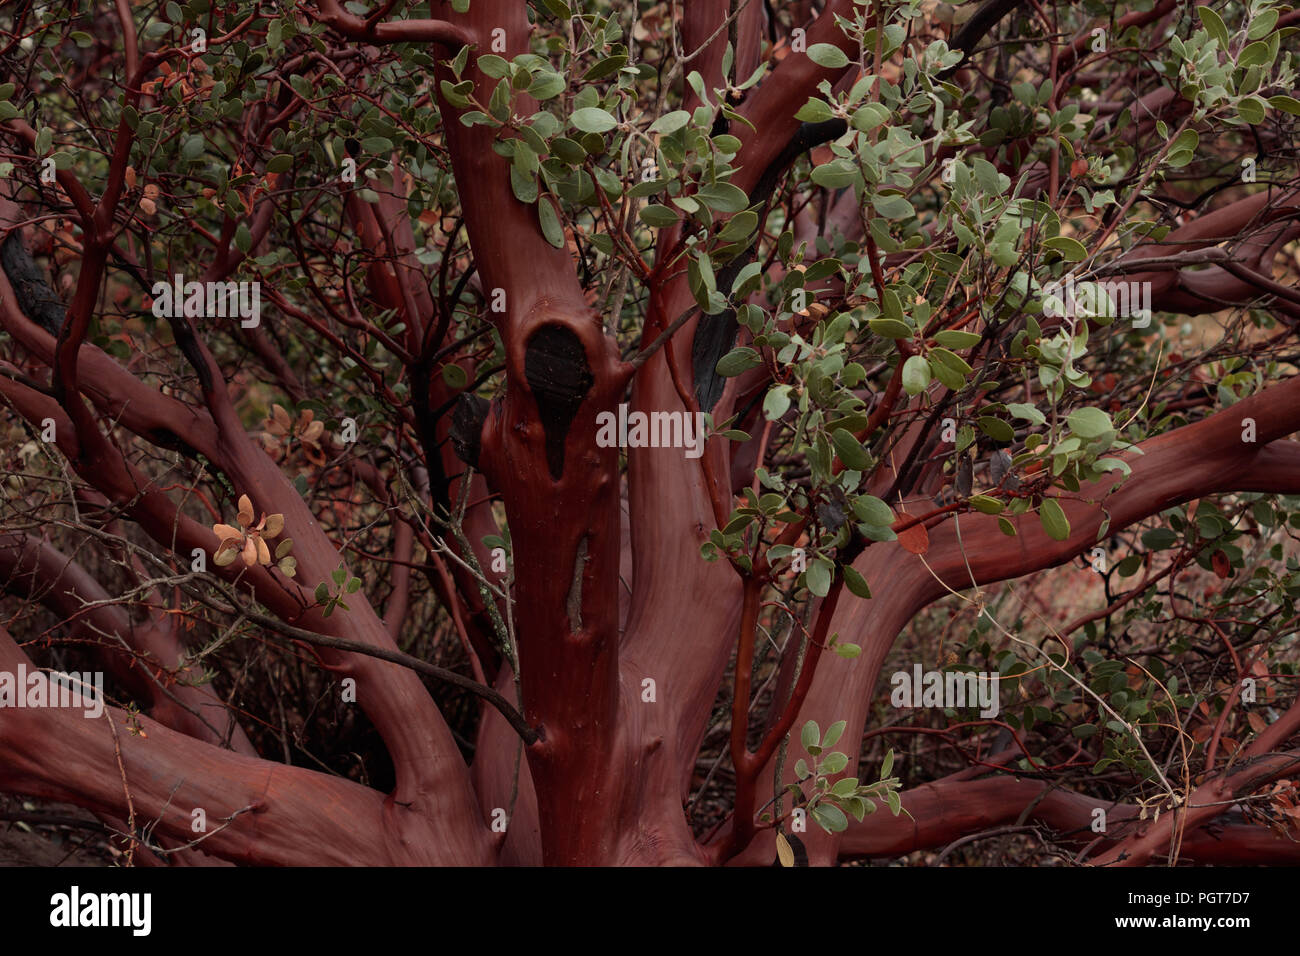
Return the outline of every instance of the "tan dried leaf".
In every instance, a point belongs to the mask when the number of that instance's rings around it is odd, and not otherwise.
[[[243,536],[241,531],[229,525],[219,523],[213,526],[213,531],[223,544],[232,539],[237,542],[241,540]]]
[[[254,513],[252,503],[248,496],[245,494],[238,499],[238,513],[237,518],[242,527],[247,527],[252,525],[254,520]]]
[[[265,527],[262,534],[266,537],[271,538],[279,536],[284,527],[284,516],[278,513],[266,516],[265,521]]]
[[[776,846],[778,858],[783,867],[794,867],[795,863],[795,856],[793,850],[784,834],[778,831],[776,835]]]

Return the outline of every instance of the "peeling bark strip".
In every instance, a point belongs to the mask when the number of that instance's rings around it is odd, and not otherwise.
[[[581,341],[573,331],[561,325],[549,324],[538,329],[529,340],[525,352],[525,377],[536,402],[540,419],[545,432],[547,465],[552,478],[558,481],[563,475],[565,441],[572,421],[594,381]]]
[[[490,401],[467,392],[461,394],[454,409],[452,425],[449,435],[455,453],[460,460],[477,469],[481,450],[481,435],[483,425],[489,413]]]
[[[574,562],[572,584],[566,600],[566,606],[571,632],[576,634],[582,630],[582,583],[587,560],[588,544],[589,535],[584,534],[579,542]]]
[[[0,263],[13,288],[19,309],[52,334],[58,336],[66,311],[65,305],[50,286],[23,244],[19,229],[10,229],[7,237],[0,246]]]

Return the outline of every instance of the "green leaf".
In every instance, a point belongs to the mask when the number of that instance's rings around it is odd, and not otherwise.
[[[738,187],[728,183],[721,182],[701,187],[694,196],[712,210],[729,213],[742,211],[748,207],[749,199],[746,193]]]
[[[627,64],[627,55],[619,54],[607,57],[599,61],[586,71],[582,78],[584,83],[589,83],[601,79],[614,73]]]
[[[771,421],[775,421],[781,418],[788,410],[791,404],[791,398],[787,389],[775,387],[766,394],[763,405],[763,411],[766,418]]]
[[[587,156],[585,149],[577,142],[566,137],[557,137],[551,141],[550,146],[553,155],[563,162],[571,166],[581,164]]]
[[[831,440],[838,456],[848,469],[856,471],[865,471],[871,466],[871,458],[868,452],[852,433],[846,429],[837,429],[831,433]]]
[[[801,730],[801,743],[805,750],[811,747],[820,745],[821,739],[821,735],[820,728],[817,722],[810,720],[804,724]]]
[[[824,122],[833,118],[834,113],[830,105],[822,100],[810,97],[795,115],[795,119],[805,122]]]
[[[1055,498],[1045,498],[1039,508],[1040,521],[1049,537],[1062,542],[1070,536],[1070,525],[1062,507]]]
[[[881,527],[889,527],[895,522],[895,516],[889,505],[880,498],[864,493],[853,500],[852,508],[857,518],[865,524]]]
[[[1274,108],[1293,115],[1300,115],[1300,101],[1290,96],[1284,95],[1276,95],[1268,98],[1269,104]]]
[[[1264,10],[1254,17],[1247,32],[1247,40],[1259,40],[1273,32],[1279,18],[1279,11],[1275,8]]]
[[[843,569],[845,585],[852,594],[863,599],[870,599],[872,595],[868,584],[864,577],[852,566],[845,564]]]
[[[890,117],[890,111],[884,106],[878,103],[868,103],[857,109],[851,118],[850,123],[854,129],[863,132],[868,132],[884,124]]]
[[[987,435],[996,441],[1003,442],[1014,442],[1015,432],[1011,425],[1003,420],[992,416],[981,416],[977,421],[977,425]]]
[[[749,210],[745,210],[734,215],[726,224],[717,237],[724,242],[736,242],[746,238],[757,229],[758,217],[756,213]],[[749,265],[758,265],[756,262]]]
[[[816,559],[809,566],[805,574],[806,585],[813,594],[819,597],[824,597],[829,593],[831,582],[831,564],[823,559]]]
[[[1263,41],[1258,41],[1249,44],[1241,53],[1237,60],[1237,67],[1243,69],[1257,65],[1263,65],[1272,61],[1274,57],[1268,43]]]
[[[1227,50],[1229,42],[1229,35],[1225,24],[1219,14],[1206,6],[1199,6],[1196,11],[1198,15],[1210,36],[1217,40],[1221,50]]]
[[[895,760],[894,750],[890,749],[885,756],[882,762],[879,775],[879,779],[884,780],[890,776]]]
[[[1180,168],[1190,163],[1199,144],[1199,135],[1194,129],[1188,129],[1180,133],[1171,146],[1166,157],[1166,163],[1175,168]]]
[[[644,207],[638,213],[639,218],[648,225],[657,228],[663,228],[676,224],[680,218],[677,212],[667,206],[658,204],[652,204]]]
[[[724,133],[710,137],[714,147],[718,153],[732,155],[737,154],[742,146],[742,142],[738,137]]]
[[[494,79],[500,79],[510,74],[510,65],[508,61],[497,55],[489,53],[480,56],[477,61],[478,68],[486,75]]]
[[[971,375],[972,368],[964,359],[947,349],[941,347],[932,349],[930,353],[931,362],[937,362],[945,367],[961,376]]]
[[[848,766],[848,757],[843,753],[838,751],[827,754],[820,763],[819,768],[820,772],[827,775],[833,775],[841,772]],[[823,740],[823,748],[831,746],[831,742]]]
[[[856,790],[858,786],[858,781],[854,778],[846,777],[835,782],[831,789],[831,793],[838,797],[845,798],[849,798]]]
[[[828,803],[823,803],[813,807],[812,814],[815,820],[829,832],[841,832],[848,828],[847,816],[837,807]]]
[[[460,366],[454,363],[450,363],[442,367],[442,377],[447,386],[454,390],[459,390],[465,388],[468,383],[468,377],[466,371]]]
[[[1178,541],[1178,534],[1167,528],[1156,528],[1144,532],[1141,537],[1143,545],[1149,550],[1164,550],[1173,547]]]
[[[594,107],[587,107],[576,110],[570,118],[571,124],[580,131],[590,133],[602,133],[610,130],[617,126],[617,121],[613,115],[602,109]]]
[[[691,114],[685,110],[676,110],[659,117],[649,128],[649,133],[671,134],[684,127],[690,120]]]
[[[205,148],[205,143],[203,137],[198,134],[193,134],[186,139],[182,146],[180,154],[182,160],[191,161],[195,159],[201,155]]]
[[[988,249],[990,256],[997,265],[1003,267],[1011,267],[1018,261],[1019,255],[1011,241],[998,240],[990,243]]]
[[[1012,403],[1007,405],[1007,410],[1015,417],[1027,420],[1035,424],[1041,425],[1046,423],[1046,417],[1033,405],[1025,403]]]
[[[818,65],[830,69],[838,69],[848,66],[850,61],[847,55],[838,47],[828,43],[817,43],[808,47],[806,52],[808,57]]]
[[[535,76],[528,88],[528,94],[540,101],[551,99],[561,94],[566,89],[566,81],[563,75],[553,72],[544,72]]]
[[[821,741],[821,746],[824,748],[834,746],[838,741],[847,725],[846,721],[842,720],[834,723],[827,729]]]
[[[907,324],[899,320],[883,317],[878,317],[869,320],[869,326],[872,332],[882,337],[893,339],[909,339],[913,336],[914,332]]]
[[[510,177],[512,192],[519,201],[525,203],[537,202],[539,191],[536,174],[521,169],[516,165],[512,164],[510,171]]]
[[[1073,433],[1087,440],[1097,438],[1114,431],[1114,427],[1108,414],[1100,409],[1091,407],[1084,407],[1071,412],[1067,418],[1067,423]]]
[[[981,336],[973,333],[955,330],[944,330],[935,334],[934,339],[939,345],[952,349],[961,349],[973,347],[981,341]]]
[[[1076,239],[1065,236],[1057,236],[1043,241],[1043,247],[1060,253],[1067,261],[1076,262],[1086,259],[1088,254],[1085,246]]]
[[[917,355],[911,355],[904,364],[902,371],[902,382],[904,390],[911,396],[919,394],[929,386],[932,376],[929,364],[924,357]]]
[[[970,497],[969,502],[976,510],[986,514],[999,514],[1004,510],[1004,506],[1001,501],[991,497],[983,495],[974,495]]]
[[[269,173],[281,173],[289,171],[293,165],[293,156],[289,154],[277,154],[267,161],[265,169]]]
[[[1237,112],[1241,119],[1249,125],[1260,125],[1265,121],[1267,102],[1256,96],[1249,96],[1244,98],[1237,103]]]
[[[872,205],[879,214],[889,220],[909,219],[915,217],[915,210],[909,201],[901,195],[893,194],[878,194],[872,198]]]
[[[1131,577],[1141,566],[1143,557],[1139,554],[1132,554],[1125,558],[1116,565],[1116,569],[1121,577]]]
[[[725,354],[716,364],[716,373],[723,377],[735,377],[762,364],[760,355],[755,349],[748,347],[739,347]]]
[[[550,244],[556,248],[564,248],[564,233],[559,217],[552,200],[548,197],[542,197],[537,204],[540,226],[544,236]]]
[[[843,158],[837,158],[813,169],[810,178],[816,185],[829,189],[839,189],[852,185],[858,180],[860,173],[856,165],[850,160]]]

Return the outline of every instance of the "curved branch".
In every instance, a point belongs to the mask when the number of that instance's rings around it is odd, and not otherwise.
[[[406,42],[431,43],[446,47],[460,47],[474,42],[474,38],[470,31],[447,21],[427,19],[374,22],[346,12],[336,0],[319,0],[320,14],[317,18],[350,39],[379,44],[402,43]]]
[[[919,610],[948,593],[1018,577],[1068,562],[1092,546],[1107,515],[1110,534],[1180,503],[1209,494],[1237,491],[1300,492],[1300,444],[1280,440],[1300,427],[1300,376],[1267,389],[1201,421],[1150,439],[1139,446],[1145,454],[1128,457],[1133,473],[1116,491],[1109,482],[1084,486],[1075,497],[1058,499],[1068,515],[1072,531],[1065,542],[1049,538],[1033,514],[1014,519],[1017,537],[1004,536],[994,516],[966,514],[930,529],[930,545],[922,560],[903,551],[896,542],[871,545],[853,565],[871,585],[875,598],[841,606],[830,629],[862,645],[862,654],[854,660],[820,668],[799,719],[826,723],[846,719],[845,740],[861,736],[882,664],[897,635]],[[811,857],[829,864],[838,854],[838,836],[810,832],[805,841]],[[772,859],[772,838],[762,833],[738,860]],[[1241,420],[1255,418],[1259,444],[1241,442]],[[765,787],[771,783],[772,766],[765,769]],[[787,766],[785,783],[792,782],[792,769]]]
[[[486,842],[480,838],[487,826],[467,826],[460,820],[407,812],[387,797],[346,779],[232,753],[114,708],[105,708],[103,717],[88,720],[77,710],[46,708],[7,708],[0,713],[0,789],[72,803],[99,813],[134,818],[137,831],[150,830],[187,843],[202,835],[193,831],[193,810],[204,810],[210,834],[197,845],[204,851],[236,862],[276,865],[392,865],[481,864],[490,862]],[[0,627],[0,668],[14,673],[20,664],[34,669],[7,631]]]
[[[181,662],[182,650],[175,638],[152,624],[134,624],[123,607],[110,603],[110,595],[86,569],[47,543],[31,536],[0,534],[0,574],[4,588],[16,595],[39,600],[73,626],[74,637],[80,632],[101,652],[105,663],[129,692],[146,703],[156,721],[204,742],[223,745],[228,736],[232,750],[255,757],[257,752],[226,706],[209,686],[187,683],[185,672],[169,673]],[[121,641],[120,648],[105,642],[104,637]],[[203,714],[226,726],[217,728]],[[126,653],[123,647],[129,647],[136,653]]]
[[[901,797],[912,819],[877,812],[860,822],[852,821],[841,839],[840,860],[901,856],[915,851],[938,847],[986,829],[1021,822],[1038,823],[1054,832],[1059,840],[1077,845],[1085,844],[1099,836],[1091,830],[1094,809],[1104,809],[1107,829],[1103,842],[1108,847],[1138,824],[1139,808],[1056,788],[1044,781],[1001,776],[977,780],[947,778],[907,790]],[[1200,863],[1294,864],[1300,860],[1300,843],[1253,823],[1234,822],[1221,826],[1207,825],[1186,833],[1179,858]]]

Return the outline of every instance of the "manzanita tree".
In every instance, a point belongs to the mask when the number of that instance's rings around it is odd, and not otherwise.
[[[613,2],[248,0],[88,3],[14,1],[0,11],[0,376],[5,466],[0,573],[8,597],[0,647],[0,790],[87,807],[130,862],[301,864],[822,864],[933,849],[988,860],[1056,853],[1095,864],[1297,860],[1297,614],[1300,507],[1297,245],[1295,13],[1268,0],[1205,4],[890,0]],[[46,699],[41,670],[103,671],[111,706],[92,718]]]

